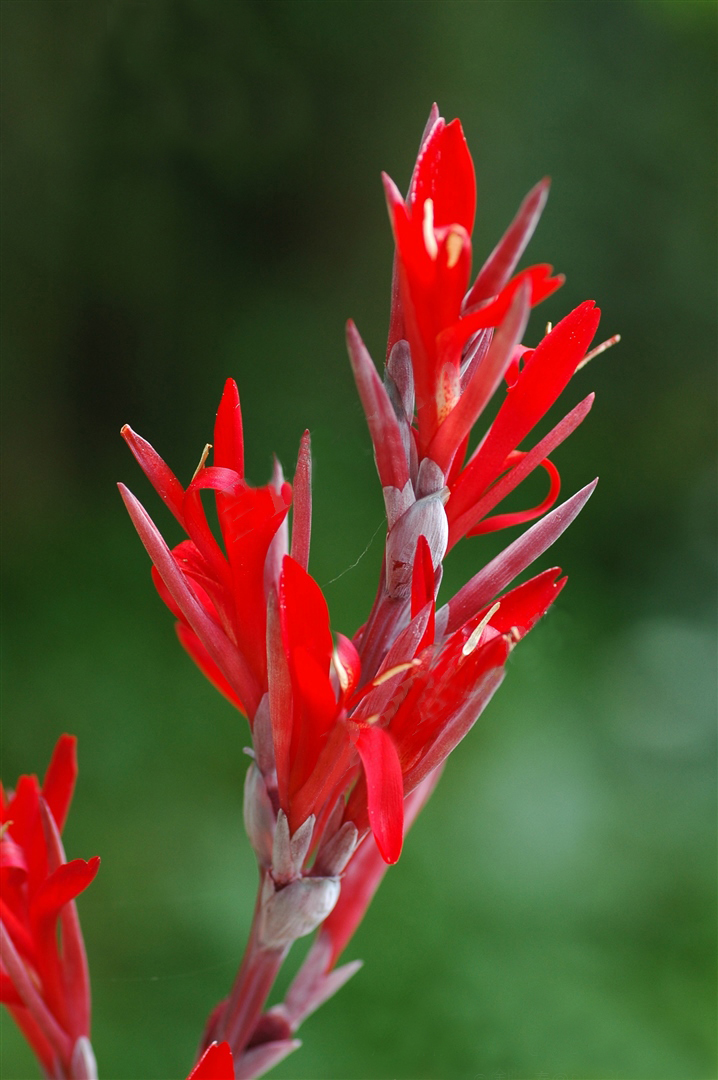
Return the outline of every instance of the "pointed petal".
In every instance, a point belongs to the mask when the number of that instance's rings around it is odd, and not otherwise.
[[[549,178],[543,178],[528,194],[523,201],[514,220],[482,268],[465,301],[466,309],[499,293],[511,276],[538,223],[549,193],[550,182]]]
[[[592,494],[598,481],[594,480],[543,518],[529,529],[474,576],[437,615],[437,634],[450,635],[487,604],[557,540],[579,513]]]
[[[184,527],[184,516],[183,511],[184,489],[174,474],[150,444],[131,429],[129,425],[124,425],[121,431],[121,435],[131,450],[134,456],[155,489],[179,523]]]
[[[43,796],[53,816],[59,830],[62,831],[72,798],[77,774],[76,741],[75,736],[63,735],[57,743],[45,776],[43,787]]]
[[[239,393],[235,381],[231,378],[226,381],[223,393],[217,413],[214,430],[213,458],[215,466],[225,467],[234,471],[243,478],[244,472],[243,429]]]
[[[68,1020],[68,1030],[75,1040],[90,1033],[90,984],[87,957],[76,905],[72,899],[60,909],[60,918],[62,937],[62,956],[63,978]],[[65,863],[66,859],[56,822],[45,800],[41,798],[40,805],[43,829],[48,850],[49,869],[54,870]],[[100,866],[98,857],[95,871]]]
[[[138,500],[123,485],[119,485],[120,492],[136,529],[147,551],[180,611],[207,650],[211,657],[237,692],[252,716],[258,704],[259,696],[255,682],[243,658],[229,640],[215,621],[210,618],[188,585],[173,556],[161,535]]]
[[[235,1080],[235,1072],[232,1053],[228,1042],[218,1043],[214,1042],[207,1049],[186,1080]]]
[[[363,764],[366,779],[369,821],[378,847],[383,858],[389,864],[395,863],[400,856],[403,840],[403,789],[401,767],[396,749],[388,733],[380,727],[363,725],[354,740]]]
[[[522,638],[546,612],[548,608],[556,599],[567,581],[566,577],[556,580],[561,572],[559,568],[555,567],[547,570],[515,588],[501,597],[500,606],[491,619],[490,625],[501,633],[512,633],[515,640]]]
[[[88,860],[76,859],[62,865],[49,876],[36,892],[30,904],[30,916],[33,924],[38,925],[54,921],[62,908],[88,887],[96,875],[100,864],[100,858],[96,856]]]
[[[474,371],[473,376],[464,389],[457,404],[440,426],[428,447],[427,456],[436,462],[446,473],[457,449],[469,433],[501,382],[512,358],[515,348],[521,340],[527,324],[530,311],[531,291],[529,284],[524,281],[516,291],[505,317],[495,334],[485,359]]]
[[[309,431],[305,431],[301,440],[293,487],[293,508],[291,542],[291,557],[306,570],[308,569],[311,529],[312,498],[311,485],[311,473],[312,467],[310,438]]]
[[[454,491],[447,505],[447,514],[450,530],[449,546],[452,546],[492,509],[497,505],[555,450],[583,421],[590,411],[595,395],[592,393],[567,414],[531,451],[527,452],[515,466],[492,486],[488,492],[463,513],[457,513],[454,508],[461,505],[460,496],[455,499],[453,507]],[[456,491],[462,484],[461,476],[454,487]],[[467,502],[468,492],[463,497],[463,501]]]
[[[271,589],[268,597],[267,616],[267,653],[269,706],[280,804],[288,812],[289,806],[290,757],[293,727],[293,713],[291,683],[288,665],[283,643],[280,621],[279,603],[276,589]]]
[[[570,380],[595,333],[601,312],[588,300],[564,318],[543,340],[528,359],[516,382],[509,391],[485,439],[465,469],[455,487],[454,516],[464,513],[475,499],[475,493],[483,493],[502,471],[508,456],[546,413]]]
[[[383,487],[392,486],[402,490],[409,479],[409,470],[398,421],[386,391],[369,354],[353,322],[349,321],[347,325],[347,345],[352,368],[372,440],[378,473]]]

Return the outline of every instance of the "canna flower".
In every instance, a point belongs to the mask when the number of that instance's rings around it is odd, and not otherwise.
[[[90,1039],[90,989],[86,955],[74,899],[93,881],[99,866],[99,858],[67,862],[60,836],[70,806],[77,773],[75,738],[64,734],[57,743],[42,786],[36,776],[21,776],[14,792],[6,797],[0,785],[0,878],[3,887],[0,902],[0,980],[1,998],[34,1052],[47,1076],[75,1080],[89,1080],[97,1075]]]
[[[346,326],[349,357],[369,429],[386,508],[387,530],[381,579],[366,623],[350,638],[332,631],[326,599],[309,572],[311,520],[311,456],[309,434],[304,433],[291,488],[277,463],[269,485],[253,489],[244,480],[241,412],[236,384],[228,379],[216,417],[213,464],[207,465],[209,446],[186,490],[148,442],[126,427],[121,432],[142,468],[188,537],[171,551],[145,510],[122,484],[122,496],[152,563],[156,588],[176,619],[180,641],[206,676],[250,720],[254,758],[245,781],[245,824],[260,868],[260,889],[252,935],[232,992],[210,1017],[202,1045],[226,1039],[239,1076],[257,1075],[298,1045],[290,1039],[302,1020],[354,973],[356,965],[334,968],[388,866],[399,859],[405,832],[431,793],[452,750],[469,731],[502,681],[509,654],[552,605],[567,580],[557,566],[514,584],[574,520],[596,487],[591,483],[557,507],[561,478],[550,456],[589,413],[594,397],[589,394],[528,450],[522,446],[581,366],[615,339],[589,352],[601,315],[591,300],[578,306],[530,348],[522,343],[531,308],[550,296],[564,281],[545,263],[514,273],[547,199],[548,181],[541,181],[527,196],[508,230],[471,283],[471,241],[476,201],[474,168],[459,121],[447,124],[433,107],[405,199],[387,176],[385,190],[396,249],[387,358],[382,379],[352,321]],[[461,539],[533,521],[533,525],[482,568],[452,598],[437,607],[444,555]],[[283,1005],[260,1012],[292,941],[320,927],[319,934]],[[493,512],[538,467],[549,477],[549,492],[537,506],[518,512]],[[468,454],[472,431],[504,384],[499,410]],[[222,542],[212,534],[201,503],[202,490],[214,492]]]
[[[267,686],[265,573],[276,573],[283,549],[283,526],[291,501],[291,491],[278,466],[270,484],[256,489],[245,482],[242,420],[237,387],[233,380],[228,380],[219,406],[214,431],[213,466],[206,467],[207,447],[194,477],[186,490],[150,445],[127,426],[121,431],[136,459],[189,538],[171,552],[137,500],[120,484],[123,498],[156,567],[153,577],[161,596],[177,618],[177,632],[183,646],[214,685],[252,720]],[[214,492],[224,552],[209,527],[201,499],[202,490]]]

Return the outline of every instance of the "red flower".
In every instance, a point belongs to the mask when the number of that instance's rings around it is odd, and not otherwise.
[[[291,500],[291,490],[278,467],[271,483],[261,488],[251,488],[244,479],[242,422],[237,386],[231,378],[226,384],[214,427],[214,465],[205,467],[206,452],[186,491],[150,445],[125,425],[122,434],[148,478],[189,537],[170,552],[139,502],[120,484],[128,510],[155,565],[154,581],[162,597],[177,618],[180,641],[207,677],[252,720],[267,686],[265,570],[271,574],[268,558],[272,550],[278,568],[282,554],[282,528]],[[201,500],[202,490],[213,490],[224,547],[223,552],[209,527]]]
[[[100,858],[67,862],[60,837],[72,797],[77,771],[75,738],[65,735],[58,741],[41,789],[36,776],[20,776],[15,792],[6,799],[0,785],[0,854],[2,963],[0,973],[1,1001],[7,1006],[48,1076],[95,1076],[90,1042],[90,990],[86,956],[74,899],[95,878]]]
[[[489,531],[537,518],[554,504],[560,485],[558,473],[547,457],[586,416],[593,402],[591,394],[528,453],[516,449],[560,394],[583,359],[598,325],[599,313],[590,300],[574,310],[532,351],[520,345],[529,310],[556,290],[564,280],[543,263],[510,277],[537,223],[548,194],[548,180],[541,181],[526,197],[515,219],[469,288],[472,230],[475,205],[474,167],[458,119],[447,125],[434,106],[424,136],[406,200],[387,176],[385,186],[397,252],[395,282],[388,350],[388,387],[405,440],[410,437],[417,471],[424,460],[431,462],[435,486],[444,483],[451,493],[446,505],[450,547],[463,535]],[[548,496],[532,510],[485,519],[487,514],[539,464],[547,470],[551,481]],[[470,432],[504,377],[513,376],[501,410],[466,467],[462,468]],[[352,329],[349,346],[356,352],[361,342]],[[416,423],[413,427],[414,392],[416,396]]]
[[[127,428],[122,432],[144,470],[190,538],[171,552],[138,502],[122,487],[123,497],[152,560],[157,588],[179,621],[180,638],[204,673],[251,718],[257,761],[274,809],[283,809],[292,835],[313,816],[312,852],[344,821],[355,824],[360,838],[370,829],[386,862],[398,859],[403,839],[403,800],[437,767],[468,730],[500,682],[508,653],[552,603],[565,580],[553,569],[506,593],[510,585],[560,534],[589,498],[593,484],[547,515],[480,572],[437,613],[435,606],[444,554],[460,537],[505,527],[543,516],[558,496],[560,477],[547,455],[585,418],[593,398],[588,396],[528,452],[518,448],[584,360],[600,316],[590,300],[579,306],[530,350],[520,344],[530,308],[562,284],[543,263],[510,277],[540,215],[549,188],[545,180],[528,195],[511,227],[469,288],[475,185],[473,165],[458,120],[448,125],[432,110],[406,200],[385,180],[396,245],[396,270],[387,364],[383,383],[353,324],[348,327],[349,354],[370,430],[386,504],[388,528],[382,581],[368,622],[352,639],[332,636],[326,600],[308,572],[311,517],[311,464],[308,435],[302,441],[294,484],[291,554],[285,532],[291,492],[278,470],[271,484],[255,490],[244,482],[241,420],[236,385],[228,380],[217,416],[213,467],[201,463],[186,492],[151,447]],[[541,464],[551,480],[549,496],[530,511],[487,516],[511,490]],[[505,377],[506,398],[467,464],[464,460],[471,429]],[[215,492],[224,552],[211,533],[199,498],[205,488]],[[268,867],[266,828],[261,826],[262,864]]]

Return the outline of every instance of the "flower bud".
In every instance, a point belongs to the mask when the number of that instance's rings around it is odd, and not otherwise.
[[[272,864],[273,839],[275,828],[275,816],[271,801],[262,774],[254,763],[250,763],[245,777],[244,796],[244,818],[245,828],[260,865],[266,868]]]
[[[280,949],[291,944],[295,940],[311,933],[319,926],[334,908],[340,893],[340,881],[335,877],[314,878],[310,877],[298,879],[280,890],[276,889],[272,880],[268,874],[263,890],[259,928],[259,943],[265,949]]]
[[[406,599],[410,594],[414,558],[419,537],[423,534],[428,542],[434,568],[439,565],[445,553],[448,541],[448,524],[441,493],[425,496],[412,505],[389,532],[386,548],[386,586],[390,597]]]

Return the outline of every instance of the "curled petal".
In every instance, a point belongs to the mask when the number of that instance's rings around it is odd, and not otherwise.
[[[354,741],[362,761],[366,779],[369,822],[382,858],[389,864],[395,863],[400,856],[403,840],[403,787],[401,767],[396,749],[390,736],[384,729],[370,725],[362,725],[355,737]]]
[[[474,536],[500,530],[512,526],[525,523],[540,517],[553,506],[559,494],[561,485],[559,472],[550,460],[545,459],[539,463],[548,473],[550,484],[549,492],[537,506],[527,510],[496,515],[486,518],[470,530],[467,535]],[[519,459],[525,455],[516,450],[512,456],[519,455]]]

